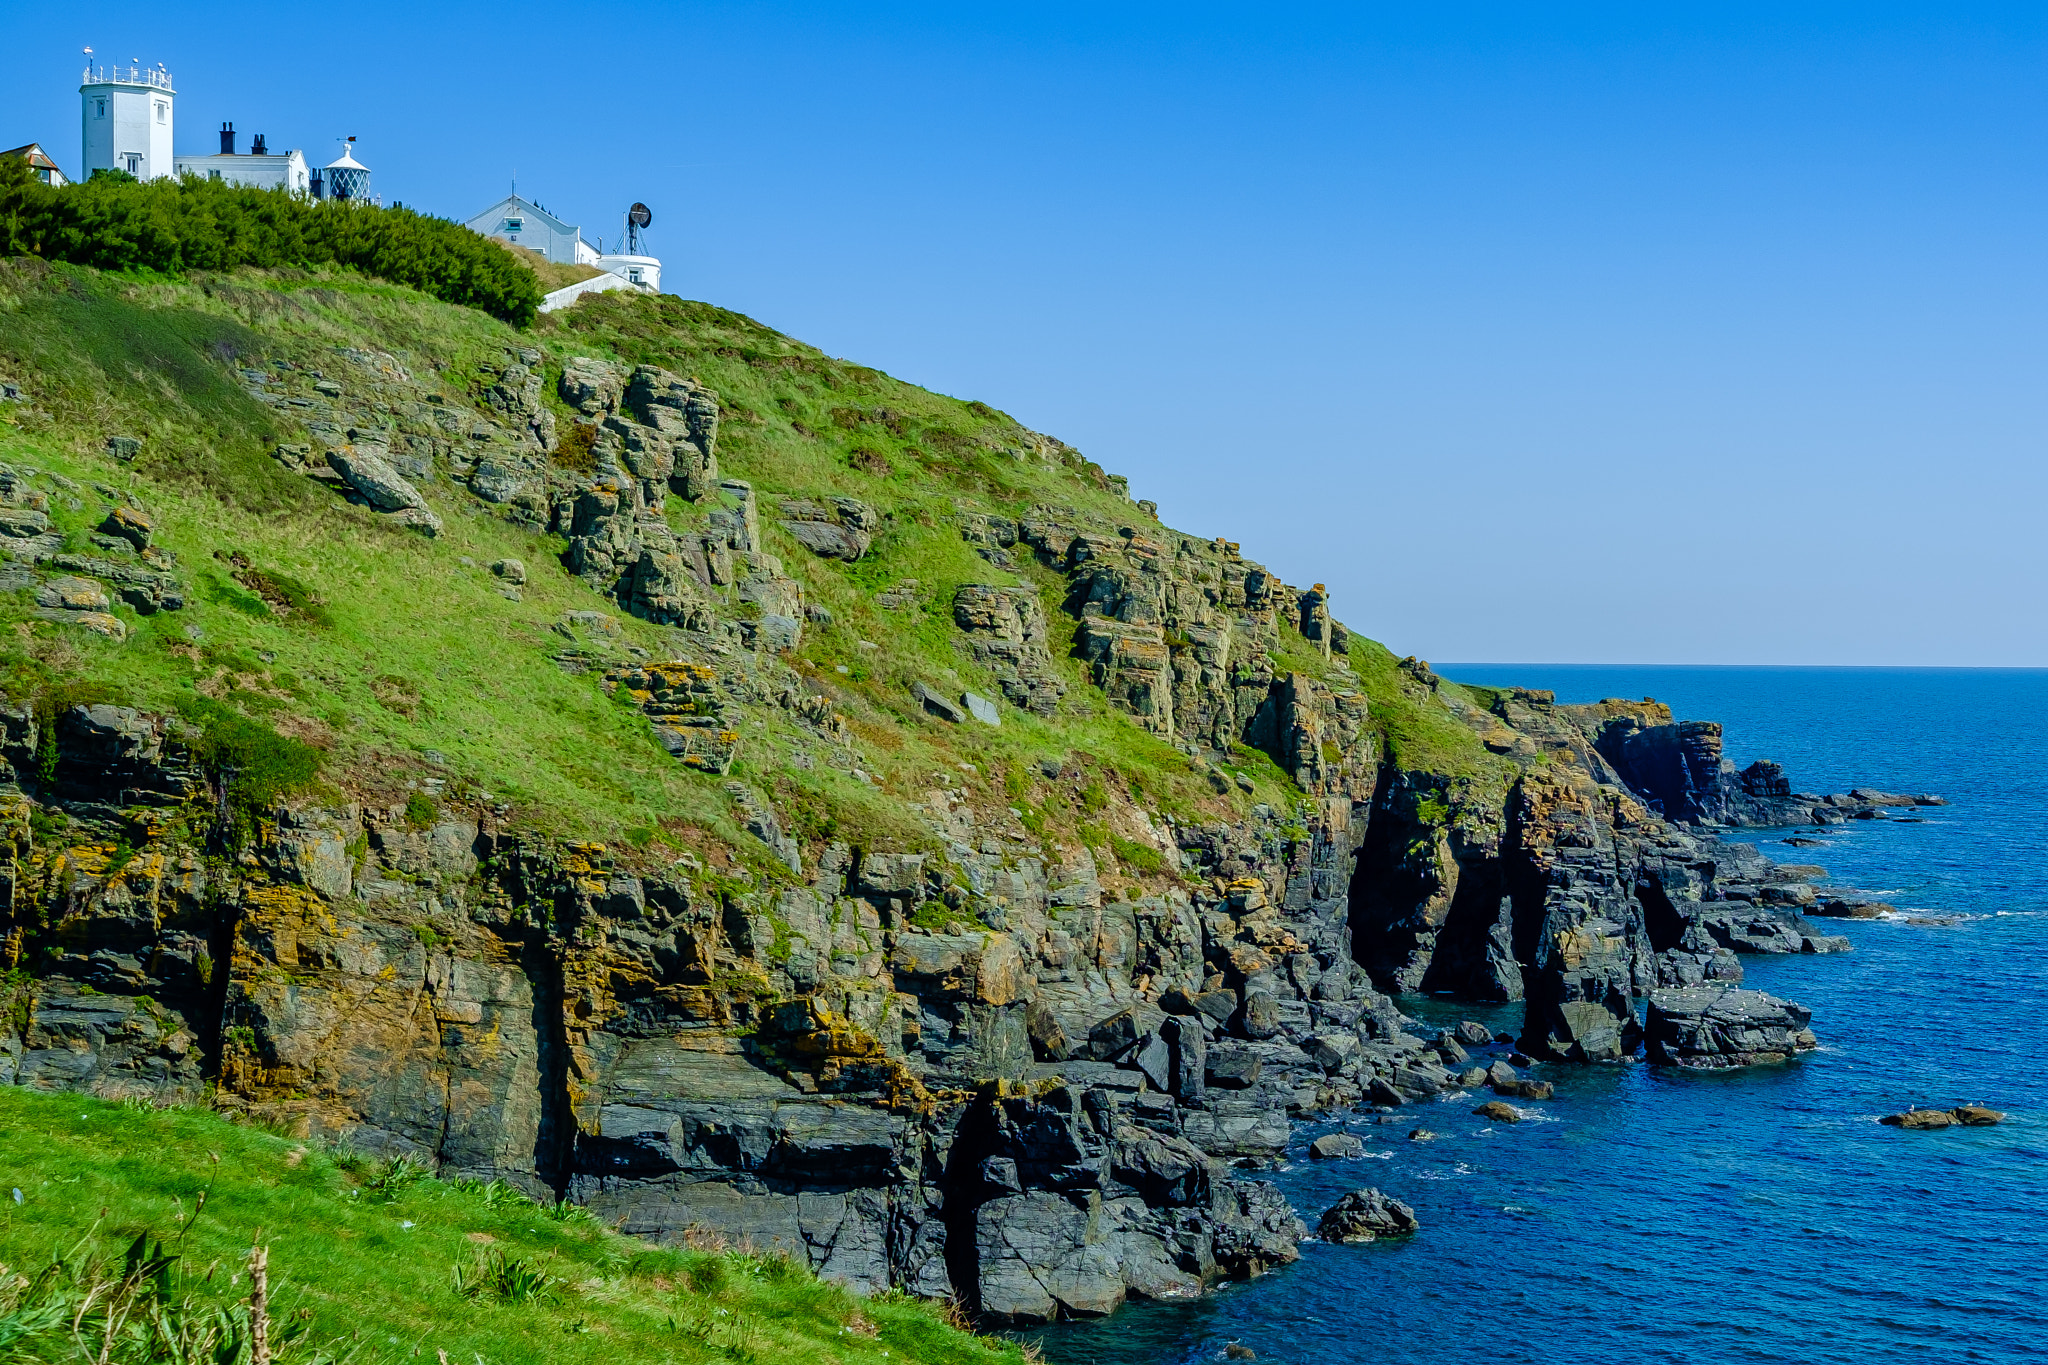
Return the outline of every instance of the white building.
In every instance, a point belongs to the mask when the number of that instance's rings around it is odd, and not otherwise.
[[[514,192],[466,222],[473,231],[532,250],[552,263],[595,266],[602,274],[552,292],[543,301],[542,312],[566,306],[584,294],[624,288],[653,293],[660,291],[661,260],[638,252],[636,238],[628,253],[606,254],[582,238],[580,227],[570,224]],[[630,228],[626,238],[635,239]]]
[[[86,67],[80,91],[82,104],[82,135],[81,178],[88,178],[99,169],[119,169],[145,181],[174,174],[172,142],[174,92],[171,77],[161,64],[151,69],[131,62],[127,67]]]
[[[581,238],[580,227],[568,224],[540,206],[513,193],[469,220],[467,224],[473,231],[527,248],[551,262],[561,264],[599,264],[599,251]]]
[[[593,263],[606,272],[617,276],[634,285],[642,286],[651,292],[660,292],[661,264],[660,259],[646,255],[607,254],[596,258]]]
[[[283,153],[270,153],[264,133],[255,134],[248,154],[236,152],[236,134],[231,124],[224,124],[220,134],[220,151],[215,154],[174,156],[174,171],[179,174],[190,174],[258,188],[282,188],[297,192],[307,192],[310,188],[310,172],[303,152],[297,148]]]

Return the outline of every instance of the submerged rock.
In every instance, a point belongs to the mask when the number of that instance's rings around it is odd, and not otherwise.
[[[1502,1101],[1495,1100],[1483,1103],[1471,1111],[1476,1115],[1498,1122],[1515,1123],[1522,1121],[1522,1115],[1512,1106]]]

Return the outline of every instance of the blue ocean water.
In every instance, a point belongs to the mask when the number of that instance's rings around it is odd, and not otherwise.
[[[1798,790],[1829,792],[1860,785],[1950,797],[1920,823],[1862,822],[1826,831],[1821,848],[1786,847],[1782,830],[1744,835],[1778,861],[1824,864],[1835,887],[1869,893],[1909,912],[1902,920],[1840,922],[1855,951],[1823,958],[1746,958],[1747,983],[1810,1006],[1823,1049],[1793,1065],[1728,1076],[1671,1075],[1642,1065],[1542,1069],[1558,1090],[1538,1121],[1493,1126],[1469,1113],[1481,1095],[1303,1128],[1279,1182],[1310,1222],[1349,1188],[1373,1184],[1415,1206],[1424,1228],[1406,1243],[1304,1247],[1300,1263],[1189,1305],[1134,1304],[1110,1319],[1032,1334],[1054,1363],[1138,1365],[1215,1360],[1236,1340],[1264,1361],[1322,1365],[1445,1361],[1864,1362],[1927,1357],[1980,1363],[2048,1358],[2048,1026],[2042,1014],[2048,943],[2048,671],[1437,665],[1446,678],[1555,689],[1561,702],[1654,695],[1684,718],[1724,721],[1728,757],[1782,761]],[[2010,1112],[2003,1127],[1910,1133],[1878,1126],[1874,1117],[1909,1105],[1975,1101]],[[1339,1127],[1366,1139],[1363,1160],[1308,1162],[1306,1142]],[[1516,1026],[1520,1010],[1416,1004],[1416,1015]],[[1441,1135],[1429,1144],[1406,1139],[1420,1125]]]

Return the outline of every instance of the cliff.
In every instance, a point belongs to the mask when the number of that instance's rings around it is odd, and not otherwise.
[[[983,404],[935,396],[700,303],[598,294],[526,331],[349,274],[246,273],[171,283],[0,261],[0,612],[11,635],[0,720],[0,964],[10,971],[0,1083],[214,1106],[582,1206],[628,1232],[671,1244],[711,1232],[789,1251],[835,1281],[960,1300],[993,1324],[1107,1312],[1131,1294],[1180,1298],[1292,1258],[1305,1228],[1271,1186],[1240,1174],[1276,1157],[1296,1116],[1365,1102],[1396,1106],[1469,1082],[1468,1041],[1417,1031],[1393,997],[1415,991],[1526,1004],[1520,1047],[1537,1060],[1608,1061],[1649,1049],[1660,1064],[1747,1065],[1812,1046],[1803,1010],[1737,987],[1744,953],[1842,950],[1801,916],[1813,887],[1708,826],[1878,816],[1897,796],[1795,797],[1772,764],[1734,773],[1718,735],[1651,702],[1560,707],[1547,693],[1462,687],[1346,628],[1321,586],[1290,587],[1230,543],[1180,535],[1081,454]]]

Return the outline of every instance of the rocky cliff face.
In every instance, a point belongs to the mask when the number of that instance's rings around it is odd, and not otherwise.
[[[219,1104],[585,1205],[629,1231],[665,1241],[712,1235],[782,1248],[851,1285],[960,1297],[992,1323],[1105,1313],[1132,1294],[1175,1299],[1291,1259],[1306,1228],[1255,1172],[1282,1152],[1293,1119],[1335,1108],[1420,1101],[1467,1082],[1460,1041],[1419,1031],[1392,998],[1412,991],[1526,1004],[1521,1047],[1540,1060],[1613,1061],[1649,1043],[1652,1061],[1720,1067],[1788,1056],[1813,1042],[1799,1007],[1738,991],[1743,953],[1843,950],[1799,915],[1813,888],[1703,825],[1852,814],[1904,798],[1797,798],[1768,764],[1734,774],[1712,726],[1676,723],[1655,703],[1558,706],[1547,693],[1459,689],[1412,659],[1368,687],[1322,587],[1291,589],[1228,542],[1181,537],[1148,517],[1044,503],[1016,516],[958,501],[947,515],[988,581],[957,582],[920,617],[994,695],[915,681],[902,698],[913,723],[943,731],[1121,715],[1233,799],[1257,762],[1284,774],[1288,802],[1173,810],[1078,747],[1028,777],[1100,825],[1086,837],[1046,828],[970,762],[886,794],[914,835],[841,837],[801,827],[768,782],[732,773],[745,736],[765,716],[796,738],[801,759],[859,773],[874,749],[830,673],[803,664],[805,633],[831,621],[804,579],[860,567],[887,519],[873,502],[721,478],[718,395],[664,368],[571,357],[554,372],[539,349],[494,359],[473,409],[436,402],[393,354],[356,352],[348,385],[277,366],[242,371],[250,392],[303,420],[312,442],[280,448],[283,466],[429,536],[459,504],[559,534],[563,566],[628,616],[668,628],[669,658],[627,642],[611,612],[576,610],[557,623],[553,659],[640,714],[689,780],[722,783],[750,857],[702,843],[679,857],[539,832],[508,806],[429,768],[401,801],[385,787],[282,798],[241,819],[193,724],[146,708],[14,696],[0,715],[0,955],[13,994],[0,1023],[0,1082]],[[1468,738],[1485,761],[1458,770],[1404,758],[1383,709],[1396,705]],[[62,568],[59,545],[8,543],[25,572]],[[9,471],[8,514],[30,525],[36,479]],[[768,551],[764,522],[801,547],[802,565]],[[915,581],[876,592],[886,610],[920,601]]]

